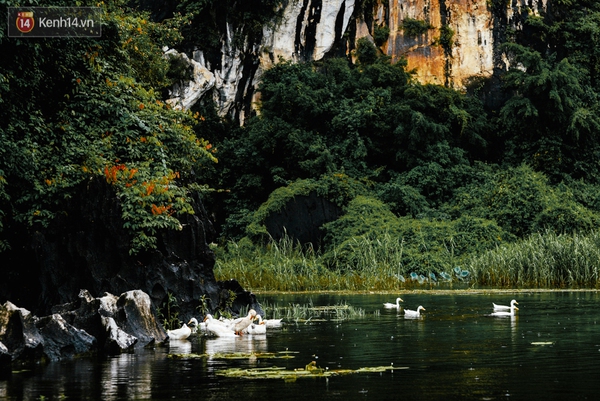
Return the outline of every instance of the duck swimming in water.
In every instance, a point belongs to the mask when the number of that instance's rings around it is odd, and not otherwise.
[[[513,299],[510,303],[510,306],[500,305],[493,303],[493,307],[494,311],[509,311],[513,305],[518,305],[518,303],[517,301]]]
[[[423,306],[419,306],[416,311],[414,310],[404,309],[405,317],[409,317],[413,318],[416,317],[420,317],[420,312],[421,310],[425,311],[426,310]]]
[[[515,306],[517,302],[513,303],[511,301],[510,311],[496,311],[491,314],[491,316],[502,317],[515,316],[515,311],[519,308]]]
[[[169,339],[176,340],[183,340],[188,338],[192,332],[190,328],[184,323],[181,328],[173,330],[167,330],[167,334],[169,338]]]
[[[400,308],[401,308],[399,303],[404,301],[399,297],[397,297],[395,303],[385,303],[383,304],[384,308],[391,309],[396,309],[400,310]]]

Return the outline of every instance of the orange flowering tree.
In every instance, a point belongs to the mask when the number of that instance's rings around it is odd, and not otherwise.
[[[182,16],[159,24],[150,22],[147,15],[126,10],[123,2],[90,4],[103,7],[103,36],[97,39],[56,39],[50,47],[49,41],[10,41],[0,34],[0,48],[6,56],[0,64],[0,100],[11,100],[0,113],[0,140],[4,145],[0,151],[0,251],[10,246],[6,233],[13,224],[32,228],[49,225],[57,214],[68,213],[68,200],[90,180],[103,179],[112,187],[120,202],[123,225],[131,237],[131,254],[155,247],[158,230],[181,229],[178,216],[194,212],[192,196],[195,192],[209,189],[202,179],[202,174],[207,165],[216,162],[216,149],[196,133],[202,132],[200,115],[172,109],[165,101],[163,94],[173,83],[169,60],[164,57],[162,46],[174,46],[182,38],[175,26],[184,23]]]

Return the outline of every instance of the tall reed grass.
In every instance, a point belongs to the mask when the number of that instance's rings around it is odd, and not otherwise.
[[[600,248],[600,232],[594,232],[584,235],[572,234],[560,235],[550,232],[540,234],[533,234],[526,240],[506,245],[472,258],[468,266],[472,272],[478,285],[494,287],[541,288],[599,288]]]
[[[408,279],[410,273],[402,261],[403,253],[402,241],[389,235],[385,235],[374,241],[363,239],[353,240],[346,246],[344,260],[348,261],[348,249],[350,249],[350,263],[348,268],[339,267],[330,268],[332,255],[325,257],[310,247],[303,247],[298,243],[287,237],[277,241],[272,240],[264,247],[255,246],[245,240],[229,243],[226,249],[217,249],[217,260],[214,271],[217,280],[237,279],[245,288],[255,291],[321,291],[325,290],[336,291],[391,291],[416,285]]]
[[[414,266],[420,255],[415,255],[407,259],[401,240],[386,235],[377,240],[355,239],[345,247],[345,253],[350,248],[351,256],[346,253],[342,259],[352,264],[347,268],[330,268],[332,255],[323,256],[311,248],[304,248],[289,238],[273,241],[263,248],[244,241],[230,243],[226,249],[218,249],[214,272],[218,280],[236,279],[246,288],[253,291],[392,291],[409,288],[438,285],[432,281],[413,281],[408,266]],[[442,256],[443,264],[452,272],[451,266],[460,266],[471,274],[466,279],[469,285],[496,288],[600,288],[600,231],[583,235],[576,234],[562,235],[547,232],[533,235],[524,240],[508,244],[476,255],[455,257],[449,252]],[[452,273],[453,281],[457,281],[457,275]]]
[[[296,321],[294,322],[318,319],[335,320],[345,320],[366,317],[365,310],[353,306],[343,302],[334,305],[320,306],[314,306],[311,298],[308,304],[291,304],[284,306],[266,303],[262,305],[267,315],[273,318],[282,318],[289,322]]]

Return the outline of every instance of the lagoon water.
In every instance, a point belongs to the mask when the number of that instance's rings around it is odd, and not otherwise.
[[[283,306],[290,304],[336,305],[342,302],[365,311],[366,316],[344,321],[312,319],[308,322],[289,322],[280,329],[272,329],[265,335],[223,339],[207,338],[201,335],[182,341],[172,341],[170,346],[102,359],[85,358],[42,366],[31,372],[17,372],[0,379],[0,400],[194,400],[230,400],[236,398],[248,400],[312,400],[317,399],[350,400],[571,400],[596,399],[600,398],[600,294],[596,292],[482,293],[449,292],[443,293],[412,292],[383,295],[280,295],[258,296],[264,304]],[[320,367],[331,370],[394,365],[394,371],[299,379],[295,380],[231,378],[218,375],[219,371],[230,368],[265,368],[275,366],[290,369],[302,368],[313,360]],[[279,353],[287,350],[293,359],[224,359],[192,356],[201,354],[256,353]],[[419,319],[405,319],[402,313],[383,309],[383,302],[393,302],[398,294],[404,299],[403,306],[413,310],[422,304],[426,310]],[[514,298],[518,300],[520,309],[514,318],[491,317],[492,302],[507,304]]]

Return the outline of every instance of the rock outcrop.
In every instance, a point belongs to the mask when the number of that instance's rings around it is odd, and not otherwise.
[[[77,301],[55,307],[51,315],[38,317],[26,309],[18,307],[9,301],[0,306],[0,359],[19,364],[30,364],[42,361],[57,361],[94,353],[116,354],[140,347],[154,346],[167,340],[167,334],[155,317],[155,311],[148,295],[138,290],[129,291],[118,297],[108,293],[99,298],[95,298],[86,290],[81,290]]]
[[[198,62],[190,58],[184,53],[180,53],[173,49],[164,49],[166,57],[179,58],[180,62],[189,66],[192,74],[192,80],[180,83],[175,85],[170,94],[170,98],[166,102],[175,109],[188,110],[208,91],[214,88],[216,80],[214,75],[206,68]]]
[[[265,219],[264,224],[268,232],[274,239],[278,240],[287,235],[303,244],[312,244],[318,249],[322,241],[323,233],[321,227],[326,223],[335,220],[343,214],[342,209],[338,206],[313,192],[307,195],[299,195],[295,196],[291,199],[278,211],[268,215]]]
[[[195,214],[181,217],[182,231],[164,231],[159,235],[157,249],[136,255],[129,255],[130,239],[123,227],[118,200],[105,180],[99,179],[89,183],[70,204],[67,213],[59,215],[48,228],[40,227],[32,240],[25,238],[20,243],[21,247],[2,254],[8,267],[0,285],[0,302],[9,301],[42,316],[52,313],[53,306],[76,302],[81,288],[86,288],[93,297],[98,297],[105,293],[121,294],[133,290],[140,290],[149,295],[153,307],[165,306],[170,294],[177,302],[177,310],[182,320],[197,315],[203,298],[203,306],[213,313],[217,310],[228,310],[235,315],[243,306],[261,310],[254,295],[245,291],[238,285],[235,302],[230,306],[228,289],[233,286],[230,282],[220,283],[216,281],[213,271],[215,256],[209,245],[215,236],[212,224],[198,197],[194,202]]]

